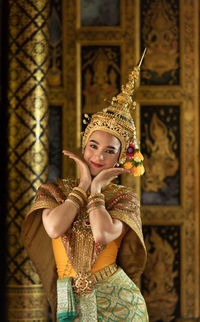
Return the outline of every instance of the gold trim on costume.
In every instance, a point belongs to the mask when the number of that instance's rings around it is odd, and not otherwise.
[[[111,276],[117,271],[117,265],[114,263],[113,263],[104,268],[97,272],[93,274],[89,273],[80,274],[80,273],[76,275],[77,276],[73,278],[73,282],[72,285],[74,292],[80,295],[85,295],[93,291],[94,284],[100,281],[102,281]]]

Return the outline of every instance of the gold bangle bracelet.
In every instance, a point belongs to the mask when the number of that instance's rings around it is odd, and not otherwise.
[[[87,203],[87,208],[88,208],[96,204],[101,204],[105,206],[105,202],[101,200],[97,200],[93,202],[92,202],[88,204]]]
[[[87,205],[87,209],[93,208],[96,207],[101,206],[105,207],[105,203],[101,201],[97,202],[95,202],[89,205]]]
[[[105,206],[101,205],[97,206],[99,207],[92,207],[88,209],[87,210],[88,215],[89,214],[94,210],[100,208],[105,209]]]
[[[73,200],[68,198],[65,200],[65,202],[68,201],[72,203],[77,209],[78,211],[80,209],[80,205]]]
[[[87,201],[87,194],[86,193],[82,188],[78,187],[74,187],[73,190],[74,191],[79,191],[84,197],[85,201]]]
[[[72,194],[73,193],[74,193],[80,196],[84,203],[88,202],[87,201],[86,199],[85,201],[85,197],[80,191],[76,190],[73,190]]]
[[[85,201],[84,197],[80,191],[74,190],[71,192],[77,195],[75,196],[79,196],[82,200],[84,205]]]
[[[105,204],[100,203],[96,203],[94,204],[93,204],[89,207],[87,207],[87,211],[88,210],[91,208],[92,208],[96,207],[101,206],[105,207]]]
[[[84,201],[82,197],[76,192],[74,192],[76,191],[72,192],[67,196],[74,196],[80,200],[82,207],[84,205]]]
[[[104,200],[99,198],[94,198],[96,199],[91,199],[88,203],[87,205],[89,205],[96,202],[100,202],[105,203],[105,201]]]
[[[81,209],[82,205],[80,201],[77,197],[72,195],[68,195],[68,199],[72,200],[73,201],[78,204]]]
[[[105,200],[105,198],[104,194],[100,193],[96,193],[94,194],[93,194],[88,197],[88,201],[94,198],[100,198],[104,200]]]

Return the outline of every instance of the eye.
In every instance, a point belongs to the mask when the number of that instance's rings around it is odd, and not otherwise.
[[[95,144],[91,144],[90,147],[93,149],[97,149],[98,148]]]
[[[110,154],[114,154],[116,153],[112,150],[106,150],[106,153]]]

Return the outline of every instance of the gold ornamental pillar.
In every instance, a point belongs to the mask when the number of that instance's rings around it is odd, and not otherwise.
[[[47,179],[48,161],[48,133],[47,129],[48,121],[47,89],[46,78],[48,63],[48,30],[49,0],[9,0],[8,34],[8,113],[9,117],[8,124],[8,204],[7,225],[8,229],[6,289],[7,317],[8,321],[48,321],[48,308],[47,301],[37,274],[22,245],[21,232],[22,223],[29,207],[35,195],[35,192],[39,185]]]

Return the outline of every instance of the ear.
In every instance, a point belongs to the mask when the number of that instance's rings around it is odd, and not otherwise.
[[[84,146],[83,148],[82,146],[82,154],[84,154],[85,150]]]

